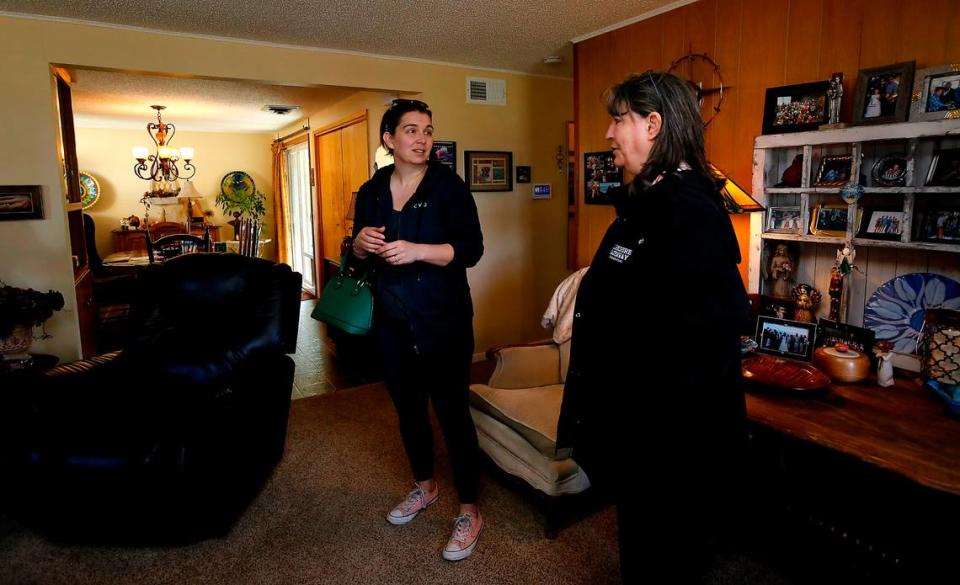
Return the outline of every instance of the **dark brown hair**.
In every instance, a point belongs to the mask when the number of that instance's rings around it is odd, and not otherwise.
[[[626,108],[645,117],[657,111],[663,119],[661,129],[655,140],[646,163],[637,178],[643,188],[649,187],[658,175],[674,172],[682,162],[686,162],[694,172],[717,181],[718,177],[711,169],[705,155],[704,128],[694,87],[687,81],[665,72],[646,71],[628,76],[624,81],[608,89],[605,98],[607,111],[612,116],[624,115]]]
[[[404,114],[415,111],[423,113],[432,119],[432,113],[427,104],[419,100],[399,98],[393,100],[388,108],[383,114],[380,125],[380,137],[381,145],[388,150],[389,154],[393,154],[393,150],[387,145],[383,139],[383,134],[386,133],[394,134],[399,123]]]

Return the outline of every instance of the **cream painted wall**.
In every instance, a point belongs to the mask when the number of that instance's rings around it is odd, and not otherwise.
[[[573,117],[573,80],[541,77],[319,51],[177,36],[89,25],[3,16],[0,20],[0,68],[9,80],[0,101],[0,181],[44,185],[48,219],[0,227],[0,276],[17,283],[69,291],[72,284],[64,215],[58,203],[62,198],[56,159],[54,100],[49,71],[50,63],[131,71],[252,80],[267,83],[346,86],[391,93],[417,94],[433,106],[439,139],[457,140],[462,169],[462,151],[473,149],[512,150],[515,164],[531,164],[534,181],[552,183],[556,195],[549,201],[532,201],[529,185],[520,185],[511,193],[478,193],[476,197],[488,249],[479,266],[469,272],[476,306],[476,338],[478,351],[495,344],[545,337],[537,322],[556,283],[565,275],[566,199],[553,155],[563,139],[563,122]],[[508,107],[466,105],[464,97],[464,77],[468,75],[506,79]],[[40,347],[67,359],[79,354],[79,342],[72,303],[49,322],[56,337]],[[361,94],[341,105],[345,113],[356,110],[357,103],[370,101],[371,129],[377,126],[383,102]],[[323,125],[320,116],[310,122],[316,127]],[[338,116],[336,105],[324,114]]]
[[[134,175],[131,148],[137,145],[146,145],[150,142],[145,130],[76,128],[76,137],[79,168],[93,175],[101,185],[101,199],[88,211],[96,223],[97,248],[103,257],[113,251],[111,230],[118,228],[120,218],[134,214],[143,219],[145,207],[138,202],[150,184]],[[214,202],[222,177],[230,171],[241,170],[251,175],[260,191],[267,195],[268,210],[267,225],[272,225],[272,156],[270,150],[271,135],[262,133],[225,133],[191,132],[189,127],[178,127],[174,146],[192,146],[195,150],[197,173],[191,180],[197,189],[206,198],[201,202],[202,208],[216,211],[212,222],[221,225],[221,239],[232,239],[232,227],[224,224],[233,217],[225,218]],[[151,221],[160,220],[160,209],[166,210],[168,221],[183,221],[185,209],[179,206],[155,207],[151,209]],[[264,257],[273,257],[273,243],[264,248]],[[267,237],[272,237],[272,228],[268,228]]]

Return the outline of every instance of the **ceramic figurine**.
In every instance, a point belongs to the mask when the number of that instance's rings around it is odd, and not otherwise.
[[[792,296],[796,302],[796,306],[793,319],[797,321],[812,322],[816,322],[815,311],[822,299],[821,293],[809,284],[802,283],[795,286],[791,292]]]
[[[771,294],[778,297],[788,297],[791,293],[791,284],[794,271],[794,262],[789,254],[787,245],[781,243],[776,245],[774,254],[770,261],[769,270],[769,276],[772,281]]]
[[[894,384],[894,377],[892,359],[893,354],[892,352],[893,344],[886,342],[879,342],[875,344],[875,353],[878,359],[877,380],[877,384],[882,387],[888,387]]]

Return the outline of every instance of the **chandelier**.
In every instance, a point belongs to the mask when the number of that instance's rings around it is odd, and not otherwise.
[[[174,124],[162,122],[161,113],[166,107],[162,105],[151,105],[157,112],[157,122],[147,123],[147,132],[155,143],[156,153],[148,156],[148,148],[141,146],[133,147],[133,155],[137,162],[134,167],[135,174],[141,179],[159,182],[174,182],[180,179],[188,179],[194,176],[196,169],[191,163],[194,153],[194,148],[184,147],[179,150],[170,147],[169,144],[172,140],[176,130]],[[190,174],[182,174],[176,164],[181,159],[185,161],[183,171]]]

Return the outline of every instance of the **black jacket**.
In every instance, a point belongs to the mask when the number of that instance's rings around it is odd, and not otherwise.
[[[425,244],[450,244],[454,249],[454,257],[449,265],[442,267],[420,262],[399,266],[391,266],[375,255],[368,256],[368,264],[374,271],[373,286],[376,306],[382,305],[383,287],[377,282],[387,276],[398,285],[416,345],[423,349],[463,337],[464,331],[471,331],[473,310],[465,269],[476,265],[483,253],[483,239],[476,206],[471,193],[461,178],[440,163],[430,162],[425,175],[416,191],[400,212],[398,239]],[[366,226],[380,227],[386,225],[392,209],[390,181],[394,166],[390,165],[378,170],[358,191],[353,232],[354,237]]]
[[[654,465],[653,458],[668,463],[684,445],[692,449],[736,439],[745,421],[744,399],[739,384],[739,334],[750,308],[737,266],[741,258],[735,235],[716,189],[708,179],[689,172],[679,172],[667,176],[645,192],[616,198],[618,216],[608,229],[578,289],[569,367],[558,430],[558,446],[565,455],[572,447],[572,455],[593,479],[602,475],[598,464],[624,465],[622,448],[643,449],[642,460]]]

